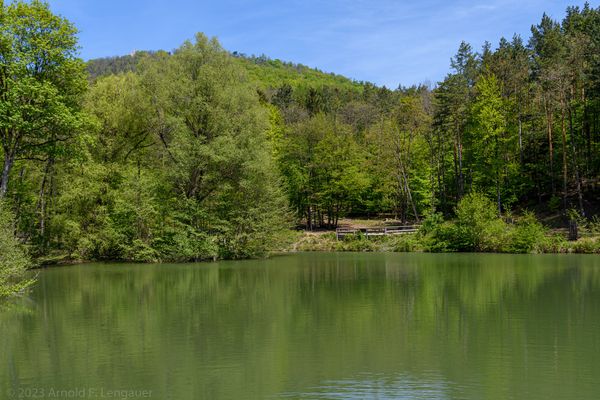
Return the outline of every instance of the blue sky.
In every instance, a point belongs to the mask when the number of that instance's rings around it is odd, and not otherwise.
[[[486,39],[495,45],[502,36],[510,38],[515,32],[528,39],[531,25],[539,21],[544,11],[556,19],[562,19],[567,5],[583,6],[583,1],[522,0],[455,1],[433,0],[408,1],[376,0],[321,0],[238,0],[203,1],[183,0],[49,0],[52,10],[73,21],[80,30],[81,55],[85,59],[106,56],[128,54],[135,50],[174,49],[197,32],[203,32],[209,36],[217,36],[226,49],[251,54],[265,54],[272,58],[301,63],[309,66],[390,87],[425,82],[435,83],[443,78],[449,69],[449,59],[456,51],[461,40],[467,40],[478,50]],[[596,8],[600,0],[589,2]]]

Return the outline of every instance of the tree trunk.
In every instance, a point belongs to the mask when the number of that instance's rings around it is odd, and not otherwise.
[[[7,189],[8,191],[8,186],[9,176],[14,163],[14,154],[11,153],[6,151],[3,164],[2,174],[0,178],[0,200],[6,197]]]
[[[523,166],[523,152],[522,133],[522,124],[521,115],[519,115],[518,120],[518,132],[519,138],[518,136],[519,145],[520,161],[520,165]]]
[[[581,98],[583,105],[582,127],[583,135],[586,141],[586,158],[585,169],[588,174],[592,164],[592,147],[591,128],[589,118],[588,107],[585,92],[585,88],[582,88],[582,98]]]
[[[339,204],[336,204],[335,209],[334,226],[335,230],[336,229],[338,228],[339,212]]]
[[[462,147],[459,129],[458,124],[455,127],[456,130],[454,140],[454,154],[453,152],[456,186],[456,199],[457,203],[462,197],[463,193],[463,182],[462,159]]]
[[[502,213],[501,193],[500,186],[500,177],[498,177],[497,180],[497,202],[498,212],[500,216]]]
[[[413,212],[416,222],[419,222],[419,215],[418,215],[415,203],[413,200],[407,176],[404,170],[403,168],[402,173],[404,181],[406,197],[408,202],[412,208]]]
[[[39,221],[40,235],[42,242],[42,247],[44,247],[46,242],[45,237],[46,213],[46,201],[45,197],[46,187],[46,183],[48,180],[48,176],[52,167],[53,161],[51,157],[47,163],[45,168],[40,187],[38,203],[37,207],[39,211],[40,219]]]
[[[562,173],[563,183],[563,209],[566,213],[567,207],[567,182],[568,178],[567,165],[567,160],[566,137],[565,110],[564,103],[563,101],[563,106],[561,112],[561,117],[562,139],[562,169],[563,175]]]
[[[552,194],[555,195],[554,172],[553,161],[554,157],[553,148],[552,122],[552,115],[547,105],[547,101],[544,99],[544,106],[546,114],[547,126],[547,131],[549,147],[549,162]]]
[[[585,211],[583,205],[582,185],[581,181],[581,177],[578,160],[573,127],[573,111],[569,107],[569,126],[571,147],[572,153],[573,165],[575,174],[576,182],[576,187],[580,212],[585,218]]]

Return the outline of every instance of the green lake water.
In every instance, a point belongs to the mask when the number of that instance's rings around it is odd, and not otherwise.
[[[536,255],[308,253],[280,256],[266,260],[189,264],[88,264],[40,270],[37,285],[29,296],[0,308],[0,399],[24,398],[61,399],[97,398],[206,399],[587,399],[600,399],[600,256]]]

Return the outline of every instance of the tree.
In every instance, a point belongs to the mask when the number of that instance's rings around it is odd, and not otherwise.
[[[393,210],[397,217],[404,221],[410,218],[418,222],[421,209],[428,205],[431,200],[431,180],[426,148],[426,136],[430,128],[430,116],[426,109],[422,94],[423,88],[412,88],[399,99],[395,108],[389,117],[373,127],[369,133],[368,141],[374,144],[372,151],[374,156],[372,161],[376,166],[372,173],[381,177],[382,185],[389,191],[388,195],[393,203]]]
[[[546,120],[548,147],[549,171],[552,191],[553,195],[556,191],[555,187],[554,164],[555,153],[554,146],[554,115],[561,101],[561,91],[565,77],[565,69],[562,61],[564,57],[564,45],[559,24],[544,14],[539,25],[531,26],[532,35],[529,45],[534,53],[533,73],[538,85]],[[563,163],[563,170],[566,175],[566,163]]]
[[[80,96],[86,86],[86,82],[83,62],[76,55],[77,48],[76,29],[69,21],[53,14],[46,3],[35,0],[29,3],[21,1],[0,6],[0,23],[2,27],[0,34],[0,142],[2,149],[2,171],[0,177],[0,199],[5,197],[8,189],[11,171],[16,161],[26,159],[48,161],[83,124],[84,119],[79,107]]]
[[[5,203],[0,200],[0,299],[4,298],[22,291],[32,284],[33,280],[25,278],[26,270],[29,266],[30,262],[21,245],[14,236],[14,221]]]
[[[98,78],[85,97],[85,109],[97,124],[97,130],[89,130],[90,139],[82,142],[77,156],[63,163],[56,190],[58,197],[51,226],[54,233],[54,245],[78,259],[120,259],[140,261],[176,260],[181,261],[260,256],[276,247],[287,227],[287,208],[273,157],[278,154],[277,112],[269,114],[241,68],[215,41],[198,34],[195,42],[187,42],[172,55],[157,54],[140,58],[136,71]]]
[[[321,113],[308,120],[294,125],[285,136],[279,163],[285,180],[291,205],[296,209],[298,219],[305,220],[308,230],[317,227],[336,227],[340,217],[362,205],[362,197],[369,183],[369,178],[364,170],[364,153],[355,140],[351,127],[337,122],[330,116]]]
[[[479,68],[476,55],[469,44],[462,42],[456,55],[450,60],[454,73],[447,76],[436,91],[437,111],[436,120],[437,128],[441,130],[445,136],[451,136],[454,166],[455,196],[456,201],[460,200],[465,192],[464,149],[464,136],[468,119],[468,112],[473,96],[473,89]]]
[[[498,213],[502,213],[502,187],[512,165],[509,152],[507,147],[510,141],[506,131],[507,126],[506,117],[506,103],[502,97],[499,83],[495,75],[489,74],[480,77],[475,87],[477,94],[472,106],[473,130],[471,134],[471,145],[474,158],[472,168],[475,170],[473,180],[480,190],[490,186],[494,189],[496,196]]]
[[[262,254],[270,249],[287,223],[285,198],[279,189],[279,178],[273,160],[273,150],[268,138],[269,116],[245,73],[217,41],[198,33],[194,42],[186,42],[169,57],[148,60],[140,69],[142,83],[149,96],[157,120],[155,133],[165,171],[165,177],[171,186],[171,194],[176,212],[171,211],[172,223],[176,226],[184,225],[185,229],[171,229],[190,232],[188,238],[194,242],[218,242],[218,256],[232,258],[245,257]],[[207,258],[201,252],[190,258]],[[195,240],[198,235],[202,236],[202,240]]]

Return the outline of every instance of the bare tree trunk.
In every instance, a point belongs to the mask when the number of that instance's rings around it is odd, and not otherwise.
[[[523,152],[522,133],[522,123],[521,116],[519,113],[518,122],[518,135],[520,159],[520,163],[522,167],[523,164]]]
[[[553,158],[554,160],[553,146],[552,123],[552,115],[548,107],[547,102],[548,101],[544,100],[544,106],[546,114],[547,126],[547,131],[549,147],[549,154],[551,186],[553,195],[555,194],[554,173]]]
[[[403,167],[402,172],[405,187],[405,191],[407,199],[407,201],[412,208],[413,212],[416,222],[419,222],[419,216],[416,207],[415,203],[413,200],[412,196],[411,191],[406,173]]]
[[[570,138],[572,154],[573,164],[574,169],[575,173],[576,183],[576,187],[580,212],[585,218],[585,211],[583,205],[583,200],[581,178],[578,160],[573,127],[573,113],[570,107],[569,109],[569,122]]]
[[[463,165],[463,153],[461,136],[459,132],[457,132],[456,145],[457,149],[458,171],[457,180],[458,178],[457,187],[457,192],[458,196],[457,200],[461,199],[464,193],[464,181],[463,168],[462,163]]]
[[[500,186],[500,178],[498,175],[497,180],[497,202],[498,212],[500,216],[502,213],[501,193]],[[498,174],[499,176],[499,173]]]
[[[585,136],[586,144],[586,156],[585,169],[588,174],[592,163],[592,147],[591,128],[589,118],[588,108],[586,96],[585,92],[585,88],[582,87],[581,92],[581,100],[583,104],[582,129],[582,136]]]
[[[567,182],[568,178],[567,165],[566,135],[565,112],[564,99],[562,103],[561,117],[562,139],[562,155],[563,189],[563,209],[566,213],[567,207]]]

